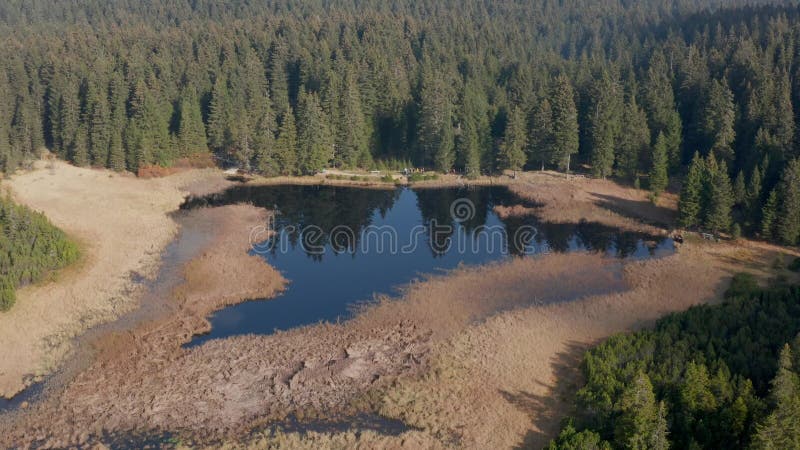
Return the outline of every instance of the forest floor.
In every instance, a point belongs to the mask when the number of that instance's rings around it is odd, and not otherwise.
[[[754,242],[712,243],[691,238],[670,257],[632,262],[589,254],[550,254],[478,267],[461,268],[407,285],[398,299],[381,301],[364,307],[352,320],[337,324],[319,324],[266,336],[244,336],[212,341],[194,348],[181,347],[193,334],[207,329],[206,316],[219,307],[247,299],[269,297],[283,288],[283,278],[259,258],[247,255],[251,230],[264,222],[266,211],[241,205],[192,211],[180,223],[200,235],[197,252],[181,269],[181,280],[169,294],[161,314],[126,331],[101,337],[94,361],[59,391],[8,419],[0,445],[48,444],[54,446],[76,445],[114,435],[149,435],[179,429],[183,439],[252,448],[280,444],[302,447],[443,447],[498,448],[545,444],[569,410],[571,396],[580,382],[578,367],[582,350],[614,333],[644,327],[665,314],[697,304],[718,301],[733,273],[750,270],[764,280],[777,275],[774,261],[789,250]],[[665,195],[656,206],[647,201],[646,193],[604,181],[546,173],[526,173],[505,182],[519,194],[541,206],[530,210],[516,206],[500,214],[537,214],[544,221],[562,222],[595,221],[628,229],[668,233],[675,208],[675,196]],[[136,202],[141,189],[173,191],[198,177],[192,173],[152,181],[153,186],[100,171],[57,166],[65,179],[48,201],[18,194],[48,179],[46,170],[15,177],[11,187],[20,201],[40,209],[73,235],[95,221],[91,214],[79,217],[57,201],[65,192],[75,193],[72,183],[114,181]],[[374,430],[297,432],[273,430],[268,424],[303,418],[320,424],[366,413],[402,420],[410,428],[394,435]],[[96,233],[97,247],[124,245],[119,238],[135,231],[146,238],[136,244],[145,248],[162,235],[139,229],[121,235]],[[152,204],[149,214],[166,218],[172,196]],[[97,194],[87,188],[80,197],[98,209]],[[88,267],[73,275],[79,279],[94,267],[89,259]],[[67,275],[49,288],[74,282]],[[129,207],[125,205],[106,205],[111,213]]]

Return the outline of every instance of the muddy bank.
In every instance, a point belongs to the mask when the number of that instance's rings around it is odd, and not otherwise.
[[[104,341],[97,361],[51,398],[27,411],[0,436],[0,444],[69,446],[101,441],[110,434],[138,433],[156,436],[171,432],[198,442],[229,442],[234,448],[288,445],[311,448],[345,446],[498,448],[546,442],[567,409],[570,394],[580,380],[576,370],[581,349],[615,332],[643,327],[661,315],[699,303],[715,301],[733,273],[740,270],[763,271],[776,252],[774,248],[691,243],[671,257],[632,263],[588,254],[554,254],[453,271],[409,284],[399,299],[380,301],[364,308],[355,318],[345,323],[315,325],[266,336],[245,336],[215,341],[188,350],[179,347],[191,334],[207,328],[206,315],[222,306],[250,298],[268,297],[283,287],[283,279],[259,258],[247,255],[250,230],[265,221],[265,211],[240,205],[194,211],[198,227],[208,226],[214,242],[185,266],[185,282],[172,291],[164,316]],[[628,193],[603,184],[573,184],[562,180],[528,197],[543,205],[536,212],[566,221],[599,220],[637,228],[637,220],[595,202],[598,194],[629,200]],[[398,419],[415,428],[394,437],[375,432],[349,433],[251,432],[291,416],[320,417],[368,411]],[[570,193],[565,200],[548,199],[542,192],[555,196],[558,191]],[[521,176],[519,185],[539,189],[536,183]]]
[[[156,274],[162,251],[177,233],[177,226],[167,213],[177,210],[186,193],[184,186],[190,183],[203,184],[220,178],[218,170],[191,171],[159,179],[144,180],[110,171],[80,168],[58,161],[48,163],[38,162],[32,171],[18,173],[3,183],[17,201],[45,214],[57,226],[81,243],[84,255],[83,261],[59,273],[55,281],[23,288],[18,293],[18,301],[11,311],[0,314],[0,339],[5,350],[0,365],[0,396],[11,396],[59,366],[73,348],[73,339],[96,325],[109,322],[136,308],[143,291],[140,280],[152,279]]]

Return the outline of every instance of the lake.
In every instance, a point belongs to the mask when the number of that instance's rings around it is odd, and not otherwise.
[[[559,224],[539,222],[533,216],[502,218],[493,210],[497,206],[530,205],[513,195],[504,187],[484,187],[425,189],[374,189],[326,186],[255,186],[241,185],[208,197],[188,201],[183,208],[210,207],[246,202],[275,211],[274,219],[251,234],[252,252],[280,271],[290,282],[285,292],[267,301],[249,301],[220,310],[211,317],[212,332],[194,338],[188,346],[200,345],[208,340],[246,334],[264,334],[319,322],[346,319],[355,303],[372,300],[376,294],[396,295],[396,288],[422,276],[466,265],[477,265],[505,259],[554,252],[591,251],[618,258],[651,258],[671,254],[674,250],[670,239],[622,231],[595,223]]]

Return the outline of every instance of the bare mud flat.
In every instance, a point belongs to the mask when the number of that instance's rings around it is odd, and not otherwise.
[[[269,297],[284,287],[283,277],[258,257],[247,255],[250,229],[266,220],[266,210],[239,205],[193,211],[192,226],[207,230],[209,239],[183,269],[183,280],[164,301],[162,314],[127,331],[104,337],[97,348],[96,359],[61,390],[20,413],[6,425],[0,446],[40,444],[55,447],[104,442],[109,435],[160,435],[177,432],[184,441],[231,448],[262,447],[501,448],[522,445],[544,445],[568,410],[570,394],[581,381],[577,370],[581,350],[615,332],[637,329],[665,314],[696,304],[717,301],[733,273],[746,270],[768,278],[767,267],[781,249],[763,245],[689,243],[672,256],[655,260],[626,262],[593,254],[554,254],[456,270],[407,285],[399,299],[382,301],[364,308],[356,317],[344,323],[312,325],[266,336],[244,336],[213,341],[187,350],[180,345],[209,326],[206,318],[213,310],[248,299]],[[638,208],[644,194],[600,180],[569,180],[545,174],[522,174],[511,187],[542,206],[532,211],[509,211],[517,214],[534,212],[546,220],[573,222],[588,219],[628,229],[663,229],[652,225],[671,218],[670,196],[658,207]],[[390,435],[371,430],[318,432],[276,431],[270,425],[292,417],[321,419],[367,413],[403,421],[410,429]]]

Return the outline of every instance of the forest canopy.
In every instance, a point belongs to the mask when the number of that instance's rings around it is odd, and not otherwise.
[[[223,163],[269,175],[314,173],[325,167],[400,167],[414,165],[473,176],[505,169],[540,168],[584,170],[598,177],[612,176],[651,189],[655,198],[677,177],[687,179],[681,197],[681,225],[719,232],[739,230],[792,245],[800,241],[800,164],[796,164],[800,89],[797,50],[800,37],[800,9],[796,2],[685,0],[535,2],[446,0],[347,1],[343,0],[186,1],[14,0],[0,3],[0,168],[8,173],[45,146],[73,163],[134,171],[210,152]]]
[[[558,438],[551,442],[549,450],[603,448],[664,450],[668,448],[700,449],[711,448],[795,449],[800,441],[800,377],[800,287],[758,288],[751,275],[736,275],[723,304],[698,307],[660,319],[654,329],[614,336],[585,354],[582,368],[587,384],[577,392],[577,417],[566,425]]]

